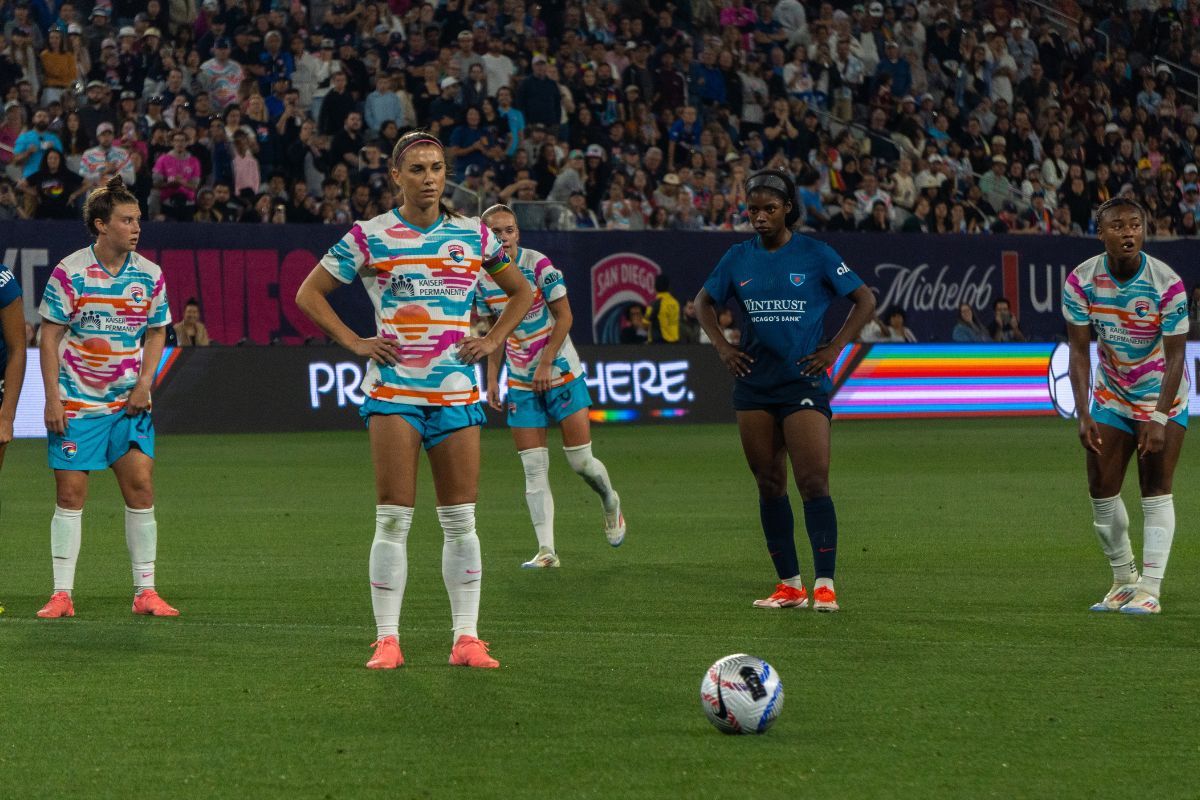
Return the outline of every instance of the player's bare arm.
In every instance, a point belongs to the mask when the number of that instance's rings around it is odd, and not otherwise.
[[[694,299],[699,323],[713,344],[721,361],[734,376],[741,377],[749,374],[753,358],[728,342],[718,322],[716,306],[712,298],[703,287]]]

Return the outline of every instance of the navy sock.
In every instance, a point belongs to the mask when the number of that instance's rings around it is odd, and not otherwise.
[[[795,577],[799,572],[794,536],[794,518],[787,494],[776,498],[760,498],[760,518],[769,551],[780,581]]]
[[[833,578],[835,570],[837,539],[838,539],[836,514],[832,498],[827,496],[804,501],[805,522],[814,558],[815,578]]]

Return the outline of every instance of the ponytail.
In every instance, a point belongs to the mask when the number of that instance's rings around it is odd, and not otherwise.
[[[115,206],[125,204],[138,204],[138,200],[125,185],[123,179],[118,175],[114,175],[101,187],[93,190],[88,196],[84,204],[83,217],[89,232],[94,236],[99,236],[99,231],[95,224],[97,220],[108,224],[111,220]]]

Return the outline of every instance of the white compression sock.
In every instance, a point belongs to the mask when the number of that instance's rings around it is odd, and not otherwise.
[[[525,474],[525,495],[539,547],[554,551],[554,502],[548,477],[549,461],[548,448],[540,447],[519,451]]]
[[[1156,597],[1160,595],[1161,585],[1170,555],[1175,527],[1175,517],[1172,494],[1152,497],[1143,497],[1142,502],[1144,518],[1143,575],[1139,583],[1140,588]]]
[[[477,627],[482,573],[480,546],[475,527],[475,503],[450,506],[439,506],[437,511],[444,534],[442,569],[444,582],[450,599],[454,642],[462,635],[478,637]]]
[[[583,445],[563,448],[568,462],[572,468],[600,497],[606,512],[613,512],[616,503],[612,486],[605,465],[592,455],[592,446],[590,442]]]
[[[1118,495],[1110,498],[1091,498],[1094,520],[1094,528],[1113,571],[1114,583],[1122,584],[1137,580],[1137,573],[1129,537],[1129,520],[1122,498]]]
[[[125,534],[128,550],[130,555],[135,592],[139,593],[145,589],[153,589],[155,585],[155,572],[157,529],[153,506],[147,509],[134,509],[125,507]]]
[[[413,508],[393,505],[377,505],[375,534],[369,557],[369,575],[373,611],[377,627],[377,638],[398,635],[398,623],[407,577],[406,541],[411,527]]]
[[[54,592],[64,591],[72,594],[76,566],[81,544],[81,524],[82,510],[69,510],[56,506],[51,523],[51,545],[54,582]]]

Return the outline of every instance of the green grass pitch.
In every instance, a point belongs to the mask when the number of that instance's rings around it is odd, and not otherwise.
[[[491,798],[1092,798],[1132,791],[1143,797],[1195,797],[1200,765],[1200,545],[1200,453],[1186,445],[1176,486],[1177,534],[1160,618],[1089,614],[1111,577],[1092,532],[1080,449],[1072,423],[1043,419],[836,424],[832,484],[840,518],[839,615],[753,609],[750,601],[771,591],[774,576],[761,541],[754,490],[732,426],[596,428],[596,446],[624,500],[630,535],[619,550],[606,546],[596,499],[551,447],[561,570],[530,572],[517,567],[537,549],[523,500],[523,477],[506,430],[486,429],[479,519],[485,566],[481,633],[503,665],[497,672],[449,668],[449,612],[439,568],[441,542],[428,475],[424,476],[410,546],[410,578],[400,629],[407,665],[389,674],[363,669],[374,634],[365,571],[373,524],[373,488],[365,433],[161,438],[158,472],[159,588],[185,615],[175,620],[133,618],[119,495],[111,475],[95,475],[85,519],[74,620],[35,620],[51,586],[47,531],[54,495],[41,442],[15,442],[1,474],[0,602],[0,797]],[[698,682],[711,661],[739,650],[766,658],[782,675],[787,701],[776,727],[763,737],[726,737],[709,727],[698,704]],[[1140,509],[1132,476],[1125,489],[1140,554]],[[801,562],[811,581],[807,540],[798,528]]]

